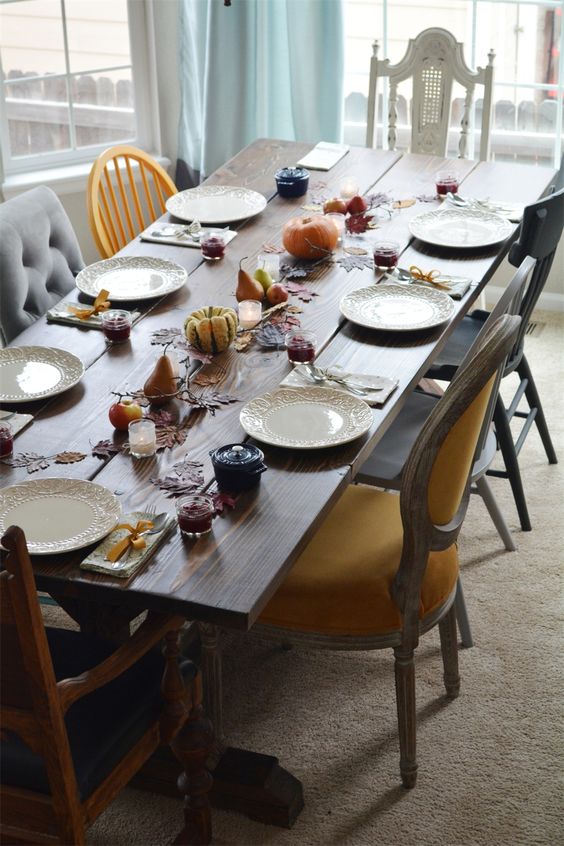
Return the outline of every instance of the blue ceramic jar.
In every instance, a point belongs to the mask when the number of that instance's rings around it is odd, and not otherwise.
[[[281,169],[275,174],[275,178],[279,195],[285,198],[293,198],[302,196],[308,191],[309,177],[309,173],[305,168],[299,167],[286,167]]]

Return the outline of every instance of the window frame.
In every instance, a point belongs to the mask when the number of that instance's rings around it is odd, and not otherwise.
[[[152,0],[127,0],[131,69],[136,135],[119,143],[131,144],[158,154],[158,114],[155,82],[156,76],[151,9]],[[60,174],[63,169],[75,170],[82,165],[90,165],[99,153],[111,146],[112,141],[63,151],[43,152],[14,158],[11,154],[3,72],[0,93],[0,143],[3,177],[6,182],[13,178],[18,181],[36,172],[54,171]],[[64,39],[66,72],[57,75],[67,79],[77,74],[69,74],[68,59],[68,45],[65,31]],[[64,7],[61,3],[64,24]],[[68,110],[72,114],[72,102]],[[93,69],[94,74],[99,69]]]

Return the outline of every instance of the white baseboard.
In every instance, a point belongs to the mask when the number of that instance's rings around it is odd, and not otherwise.
[[[542,292],[539,298],[536,308],[543,310],[554,312],[564,312],[564,294],[548,292]],[[488,306],[494,305],[505,290],[501,287],[488,285],[485,291],[486,299]]]

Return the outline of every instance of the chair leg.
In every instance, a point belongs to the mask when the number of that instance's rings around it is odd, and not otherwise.
[[[460,634],[461,644],[464,648],[470,648],[474,646],[470,624],[465,601],[461,580],[459,575],[457,582],[456,592],[454,604],[454,613]]]
[[[400,750],[400,772],[404,787],[410,789],[415,786],[417,775],[416,746],[416,716],[414,650],[403,653],[401,648],[395,648],[394,652],[395,658],[395,673],[396,697]]]
[[[496,434],[512,490],[521,525],[522,531],[531,531],[532,527],[530,521],[515,447],[507,416],[502,399],[498,396],[494,413],[494,421]]]
[[[507,551],[516,551],[516,546],[513,540],[511,533],[503,515],[496,501],[490,486],[485,476],[482,476],[475,481],[477,490],[487,508],[491,518],[504,544]]]
[[[458,697],[460,690],[460,680],[458,662],[458,654],[456,620],[456,613],[453,605],[449,611],[439,622],[439,629],[442,655],[444,672],[444,683],[448,699],[453,699]]]
[[[557,464],[558,461],[550,435],[536,386],[529,365],[524,354],[517,370],[521,380],[526,379],[528,384],[524,393],[530,408],[536,408],[537,412],[535,418],[535,422],[537,426],[548,460],[550,464]]]

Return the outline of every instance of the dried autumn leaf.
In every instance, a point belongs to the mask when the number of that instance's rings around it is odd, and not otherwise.
[[[192,461],[186,458],[184,460],[174,465],[168,474],[161,478],[151,478],[151,483],[160,488],[167,496],[178,496],[191,493],[201,488],[204,484],[203,469],[203,463],[196,461]]]
[[[102,459],[107,459],[112,457],[122,451],[122,447],[110,440],[100,440],[92,449],[92,455]]]
[[[190,382],[194,385],[198,385],[204,387],[216,384],[222,380],[223,376],[222,372],[217,372],[205,373],[200,373]]]
[[[368,267],[373,267],[373,261],[372,257],[364,255],[346,255],[337,259],[337,264],[346,271],[349,272],[356,269],[362,270]]]
[[[410,198],[408,199],[395,201],[393,204],[393,208],[399,209],[408,208],[414,205],[416,202],[415,198]]]
[[[240,352],[248,349],[254,338],[253,333],[249,332],[245,332],[244,334],[238,335],[233,343],[233,346],[236,351]]]
[[[232,495],[217,491],[219,492],[212,494],[212,499],[215,509],[215,514],[220,514],[224,512],[226,506],[232,509],[235,508],[236,502],[235,498]]]
[[[296,296],[303,302],[310,302],[314,296],[318,296],[317,292],[311,290],[299,283],[288,281],[286,285],[289,294]]]
[[[434,203],[437,199],[437,195],[435,194],[421,194],[416,197],[416,200],[420,202],[427,203]]]
[[[182,331],[180,328],[166,328],[154,331],[151,336],[151,345],[165,345],[174,343],[181,337]]]
[[[177,445],[182,445],[185,441],[187,437],[189,428],[187,420],[184,423],[175,425],[163,425],[156,427],[156,444],[158,449],[172,448]]]
[[[170,412],[163,410],[149,412],[146,416],[147,419],[153,420],[156,427],[171,426],[175,421],[175,416]]]
[[[80,462],[86,458],[86,454],[79,452],[64,451],[55,455],[54,459],[55,463],[62,464],[68,464]]]
[[[25,467],[29,474],[36,472],[41,469],[47,469],[49,466],[49,457],[41,456],[36,453],[31,452],[29,453],[21,453],[9,459],[5,459],[5,463],[13,467]]]
[[[364,255],[368,255],[368,250],[360,247],[349,246],[344,248],[344,252],[353,255],[360,256]]]
[[[309,203],[301,206],[302,210],[307,211],[315,212],[319,212],[323,210],[323,203]]]
[[[266,324],[259,329],[256,333],[256,339],[260,346],[269,349],[284,347],[286,330],[278,324]]]
[[[346,230],[352,234],[361,234],[365,232],[370,228],[375,228],[371,218],[364,214],[349,215],[345,221]]]
[[[270,243],[265,243],[262,247],[262,252],[267,253],[280,254],[285,252],[284,248]]]

